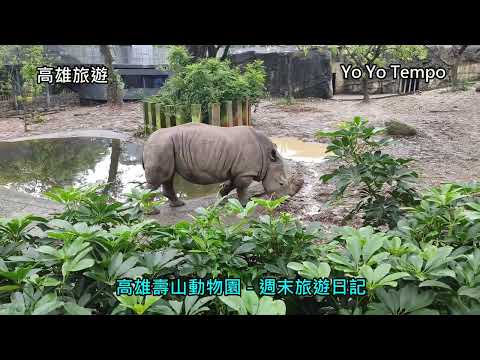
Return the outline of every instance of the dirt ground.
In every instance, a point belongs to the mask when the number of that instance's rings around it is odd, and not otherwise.
[[[480,172],[480,93],[474,91],[478,83],[468,91],[450,92],[440,89],[412,95],[373,99],[368,104],[359,101],[308,99],[297,100],[293,105],[280,105],[280,101],[272,100],[262,102],[253,114],[253,125],[268,136],[275,137],[285,136],[298,138],[307,141],[314,141],[314,133],[318,130],[334,130],[341,121],[350,120],[355,116],[360,116],[369,120],[374,126],[383,126],[385,121],[396,120],[404,122],[416,128],[417,136],[397,138],[386,151],[396,156],[414,158],[413,166],[420,176],[419,185],[420,189],[430,185],[437,185],[445,182],[478,180]],[[105,129],[124,132],[130,135],[132,140],[143,141],[134,137],[143,124],[143,115],[141,103],[127,103],[119,110],[105,105],[93,107],[78,107],[54,114],[47,115],[42,123],[30,125],[26,134],[22,119],[0,118],[0,139],[13,138],[74,129]],[[295,171],[303,172],[304,184],[301,189],[284,207],[304,220],[321,222],[333,225],[338,224],[346,210],[343,206],[329,207],[324,204],[332,190],[332,186],[319,184],[318,178],[333,165],[328,162],[318,164],[300,163],[295,164]]]

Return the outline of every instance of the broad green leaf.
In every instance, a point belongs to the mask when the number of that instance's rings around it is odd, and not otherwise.
[[[256,314],[257,310],[258,310],[259,300],[257,294],[253,291],[248,291],[248,290],[242,292],[241,297],[243,301],[245,307],[249,314]]]
[[[428,280],[421,282],[419,285],[419,287],[438,287],[445,288],[451,290],[452,290],[450,286],[440,281],[434,280]]]
[[[57,300],[57,297],[55,293],[50,293],[46,295],[45,295],[35,304],[35,308],[33,312],[32,311],[32,315],[46,315],[52,312],[62,306],[63,306],[63,302]]]
[[[458,295],[463,296],[467,296],[474,299],[479,300],[480,300],[480,285],[479,287],[471,288],[463,286],[458,290]]]
[[[272,298],[268,296],[265,296],[260,299],[257,312],[256,311],[256,315],[285,315],[286,313],[286,308],[285,303],[281,300],[275,300],[274,302],[273,298]]]
[[[243,299],[239,296],[219,296],[219,299],[225,304],[232,309],[236,311],[241,314],[246,314],[246,310],[243,304]]]
[[[64,304],[64,308],[66,312],[70,315],[91,315],[93,310],[92,309],[88,309],[78,305],[72,302],[69,302]]]
[[[2,285],[4,286],[0,286],[0,292],[8,292],[13,291],[19,288],[21,286],[17,285]]]

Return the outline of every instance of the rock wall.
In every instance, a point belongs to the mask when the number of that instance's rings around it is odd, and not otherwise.
[[[267,74],[267,89],[271,96],[286,96],[288,93],[289,63],[291,60],[291,79],[294,97],[318,97],[327,99],[332,97],[332,83],[331,60],[330,53],[317,50],[311,50],[307,56],[300,52],[287,52],[259,53],[254,51],[250,51],[231,55],[229,57],[232,63],[241,67],[250,62],[257,60],[263,60],[265,69]]]

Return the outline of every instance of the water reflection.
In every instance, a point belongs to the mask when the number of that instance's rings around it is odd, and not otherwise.
[[[87,138],[70,138],[66,139],[48,139],[13,142],[0,142],[0,185],[37,196],[55,186],[94,184],[98,182],[109,182],[113,184],[109,190],[112,196],[118,197],[145,180],[142,164],[143,145],[123,142],[115,139]],[[211,185],[207,186],[191,184],[177,175],[174,181],[179,197],[186,198],[192,198],[214,193],[218,190],[218,185]]]

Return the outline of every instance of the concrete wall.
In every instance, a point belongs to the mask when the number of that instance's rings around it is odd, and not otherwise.
[[[331,77],[331,58],[329,52],[312,51],[305,57],[302,52],[295,51],[281,52],[263,52],[249,51],[229,56],[233,64],[242,66],[255,60],[262,60],[267,74],[267,80],[266,87],[271,96],[286,96],[288,92],[289,62],[291,61],[291,79],[294,97],[311,97],[332,98]]]
[[[472,62],[466,62],[462,64],[461,64],[458,69],[458,78],[461,80],[473,81],[474,80],[480,80],[480,62],[476,63]]]
[[[163,65],[167,64],[167,58],[168,50],[166,46],[158,47],[151,45],[125,45],[117,46],[112,46],[112,53],[114,60],[114,64],[131,65]],[[98,45],[48,45],[46,50],[53,56],[57,57],[57,62],[65,64],[103,64],[104,62]]]

